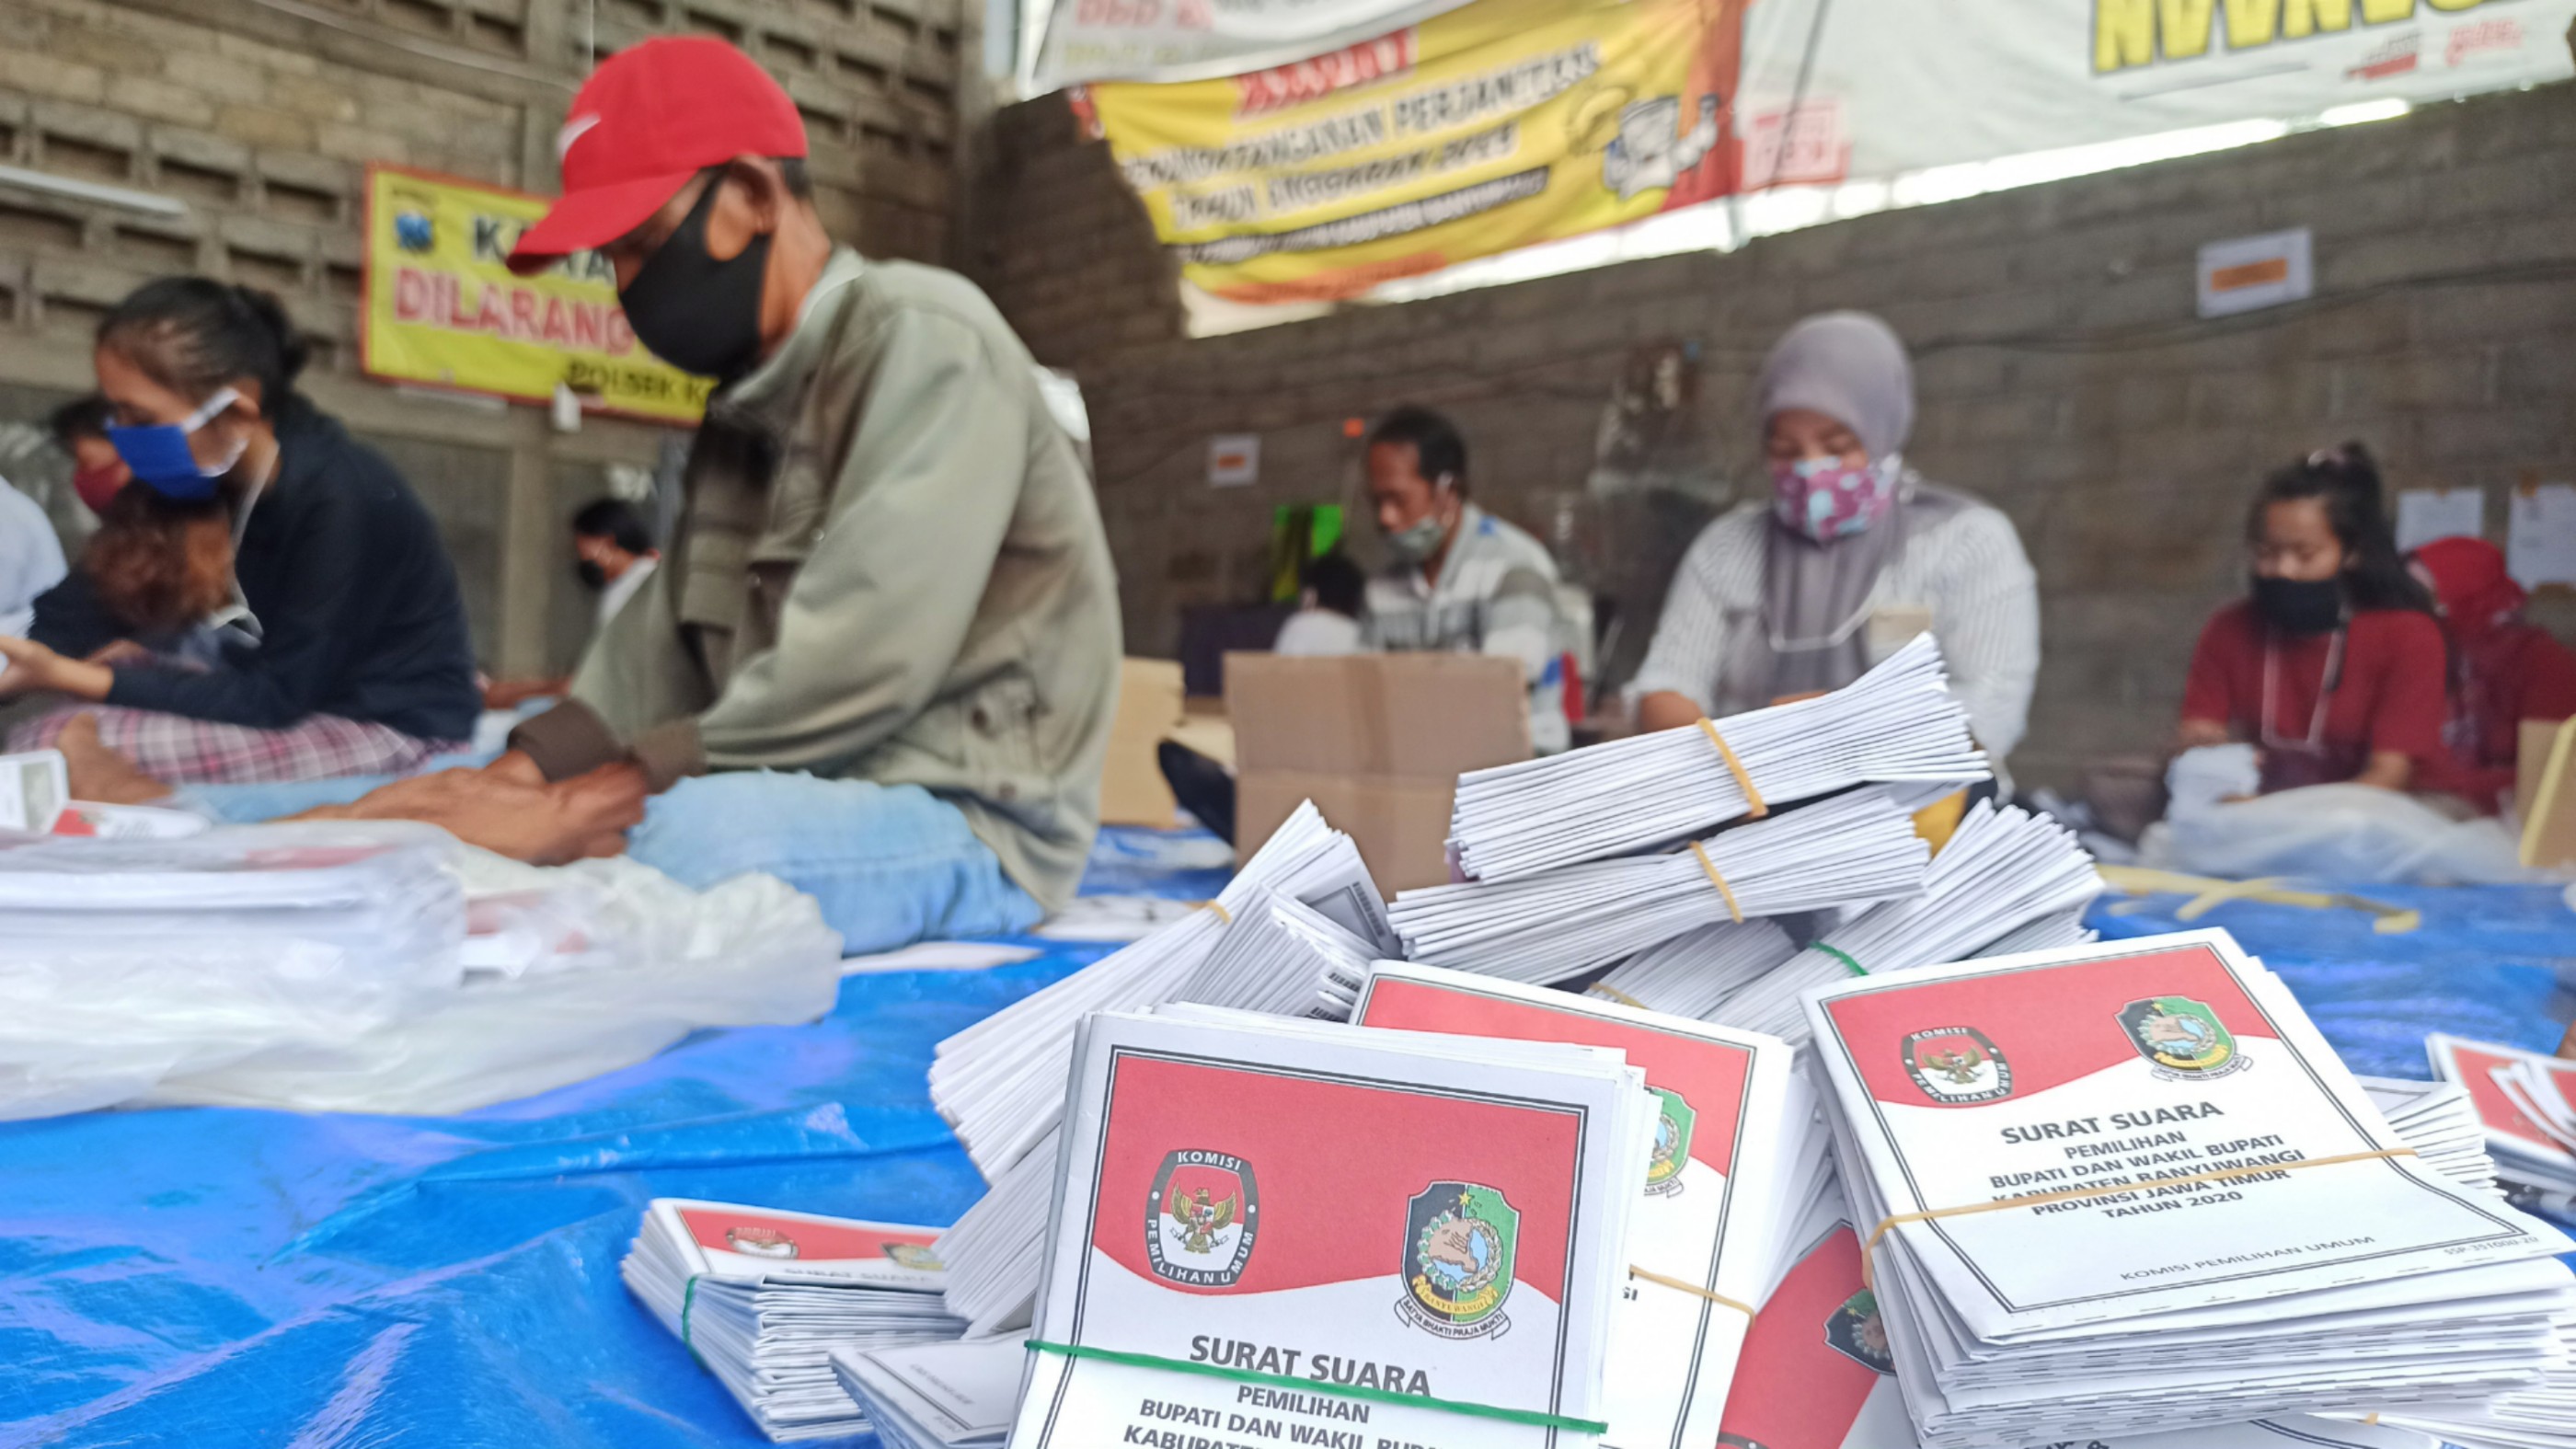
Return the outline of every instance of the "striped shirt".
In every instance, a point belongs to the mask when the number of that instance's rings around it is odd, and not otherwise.
[[[1391,652],[1478,652],[1521,660],[1530,686],[1531,741],[1537,754],[1562,752],[1570,744],[1570,726],[1563,707],[1562,629],[1556,595],[1558,575],[1554,560],[1536,538],[1468,503],[1435,582],[1426,581],[1418,565],[1398,559],[1376,573],[1368,584],[1365,632],[1370,648]]]
[[[1907,476],[1905,500],[1920,491],[1942,493],[1964,505],[1909,528],[1897,555],[1886,565],[1867,599],[1871,658],[1884,658],[1928,621],[1947,662],[1950,683],[1982,748],[2000,765],[2023,736],[2041,652],[2035,575],[2009,519],[1994,507]],[[1740,505],[1708,526],[1691,546],[1674,578],[1647,660],[1628,690],[1633,698],[1660,691],[1681,694],[1715,717],[1767,706],[1775,696],[1767,669],[1766,556],[1774,526],[1768,499]]]

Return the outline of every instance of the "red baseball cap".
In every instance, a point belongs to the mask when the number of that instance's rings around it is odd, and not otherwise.
[[[575,95],[558,140],[563,195],[543,219],[520,236],[510,256],[510,268],[523,274],[541,269],[563,256],[607,244],[642,224],[701,171],[745,155],[800,159],[809,153],[803,120],[786,91],[739,49],[711,37],[664,37],[645,41],[603,62]]]

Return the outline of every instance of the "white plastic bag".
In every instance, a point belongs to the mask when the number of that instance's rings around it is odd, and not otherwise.
[[[2179,796],[2167,820],[2149,828],[2140,843],[2140,863],[2153,868],[2229,878],[2291,876],[2344,884],[2385,883],[2440,885],[2513,883],[2558,878],[2521,866],[2514,837],[2495,819],[2455,821],[2404,794],[2367,785],[2333,784],[2288,790],[2247,800],[2191,805]]]

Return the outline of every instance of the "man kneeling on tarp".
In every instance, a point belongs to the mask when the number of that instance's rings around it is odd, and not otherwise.
[[[1033,359],[986,297],[962,278],[923,266],[867,260],[828,238],[810,200],[803,123],[791,99],[743,54],[713,39],[648,40],[602,64],[574,100],[561,139],[564,198],[517,242],[511,265],[529,272],[590,249],[609,261],[637,339],[668,363],[720,380],[687,462],[684,512],[660,573],[593,643],[564,705],[524,723],[493,766],[403,780],[329,814],[434,819],[466,839],[537,859],[613,849],[649,791],[657,795],[625,843],[634,856],[695,887],[758,869],[814,895],[853,953],[920,939],[1019,930],[1074,892],[1097,824],[1099,782],[1122,648],[1113,569],[1087,472],[1040,396]],[[270,818],[317,801],[203,790],[204,804],[230,819]]]

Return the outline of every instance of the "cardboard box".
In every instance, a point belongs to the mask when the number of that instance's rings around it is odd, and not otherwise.
[[[1510,659],[1464,654],[1408,654],[1315,658],[1232,653],[1225,666],[1228,713],[1234,726],[1238,774],[1237,857],[1256,851],[1301,800],[1312,799],[1332,824],[1353,836],[1381,889],[1394,892],[1449,880],[1445,846],[1456,777],[1463,772],[1529,758],[1527,689],[1520,664]]]
[[[1122,660],[1119,698],[1101,782],[1101,818],[1103,823],[1172,828],[1182,823],[1179,809],[1159,767],[1158,744],[1183,723],[1182,666],[1172,661],[1130,658]]]
[[[2576,723],[2521,722],[2517,743],[2516,808],[2521,827],[2520,858],[2524,866],[2544,868],[2576,863],[2576,757]]]

